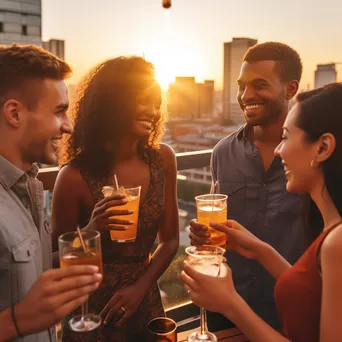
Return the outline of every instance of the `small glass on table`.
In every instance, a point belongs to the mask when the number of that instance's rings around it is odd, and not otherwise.
[[[177,326],[176,322],[170,318],[166,317],[158,317],[156,318],[151,320],[148,324],[148,332],[147,341],[152,342],[177,342],[177,331],[176,333]]]
[[[198,272],[211,276],[215,277],[219,276],[221,263],[225,261],[224,255],[225,251],[222,247],[208,246],[192,246],[186,248],[187,257],[187,261],[190,267],[191,267]],[[188,342],[202,342],[211,341],[216,342],[217,338],[214,334],[208,331],[207,327],[206,312],[204,308],[200,308],[200,317],[201,321],[200,332],[194,332],[189,335],[187,339]]]
[[[78,232],[71,232],[61,235],[58,239],[59,246],[60,266],[62,268],[77,265],[94,265],[99,267],[99,273],[103,274],[100,232],[93,230],[81,231],[82,239],[85,245],[83,245]],[[82,306],[82,314],[71,318],[69,322],[70,327],[73,331],[80,332],[92,331],[100,326],[101,322],[100,316],[88,312],[88,304],[84,303]]]

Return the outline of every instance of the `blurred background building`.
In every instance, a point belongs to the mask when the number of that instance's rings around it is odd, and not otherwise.
[[[63,40],[55,39],[51,39],[48,41],[43,41],[42,43],[42,47],[46,50],[50,52],[55,55],[64,60],[65,58],[65,41]]]
[[[231,42],[225,42],[223,45],[224,52],[223,73],[223,94],[222,98],[223,106],[223,114],[222,121],[224,125],[235,124],[244,124],[244,119],[241,110],[236,98],[237,94],[237,80],[239,75],[243,57],[247,50],[256,44],[258,40],[249,38],[233,38]]]
[[[330,63],[328,64],[318,64],[315,72],[315,76],[314,87],[318,88],[330,83],[335,83],[337,79],[337,75],[336,64],[341,64],[339,63]]]
[[[60,58],[65,59],[65,40],[54,39],[44,42],[42,40],[42,4],[41,0],[0,0],[0,44],[6,45],[10,45],[14,43],[21,44],[31,44],[41,46],[48,51],[54,54]]]
[[[214,81],[210,80],[205,80],[204,83],[196,83],[195,77],[176,77],[175,82],[170,85],[169,87],[167,99],[168,102],[167,107],[170,117],[175,118],[211,118],[214,114]]]
[[[41,19],[42,9],[41,0],[0,0],[0,44],[5,44],[5,45],[14,43],[21,44],[30,44],[41,45],[42,43],[41,39],[42,25]]]

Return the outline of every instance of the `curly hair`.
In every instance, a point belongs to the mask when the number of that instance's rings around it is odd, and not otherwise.
[[[36,81],[48,78],[58,80],[63,80],[67,78],[71,75],[71,68],[67,63],[40,47],[32,45],[22,45],[14,44],[9,46],[0,45],[0,104],[5,103],[11,96],[18,97],[30,108],[34,107],[38,100],[39,88]]]
[[[130,131],[140,95],[147,96],[158,111],[157,119],[153,123],[152,132],[146,141],[139,141],[138,148],[150,147],[155,149],[159,147],[159,141],[163,133],[164,114],[161,109],[161,89],[155,79],[155,73],[154,66],[141,57],[118,57],[101,63],[90,70],[77,89],[76,99],[71,108],[71,115],[74,125],[74,132],[63,141],[60,165],[73,164],[80,168],[86,170],[93,178],[100,178],[108,176],[115,163],[115,151],[109,149],[108,144],[119,146],[120,140]]]
[[[251,62],[265,61],[267,60],[276,62],[275,66],[274,71],[278,73],[282,81],[287,82],[287,81],[296,80],[299,82],[301,78],[303,68],[300,56],[294,49],[287,45],[279,42],[265,42],[267,43],[258,44],[248,49],[242,61]]]

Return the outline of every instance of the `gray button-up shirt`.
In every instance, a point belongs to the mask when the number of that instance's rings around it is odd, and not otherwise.
[[[20,302],[43,271],[51,268],[51,244],[50,227],[44,215],[43,187],[41,182],[36,179],[38,168],[35,164],[27,174],[16,167],[0,155],[0,312],[10,307],[14,303]],[[42,342],[55,341],[55,332],[53,328],[37,334],[28,335],[17,341],[34,342]]]
[[[286,179],[280,157],[275,157],[269,169],[265,171],[259,151],[246,136],[247,126],[243,126],[239,130],[220,141],[214,149],[212,157],[212,170],[213,180],[218,182],[220,192],[228,195],[228,218],[236,220],[258,237],[271,245],[292,264],[301,256],[307,246],[307,241],[304,235],[301,218],[302,208],[302,197],[297,194],[286,192]],[[257,314],[274,326],[277,326],[277,314],[275,308],[273,294],[274,280],[261,265],[255,261],[246,259],[232,252],[227,252],[227,262],[232,270],[235,285],[237,290]]]

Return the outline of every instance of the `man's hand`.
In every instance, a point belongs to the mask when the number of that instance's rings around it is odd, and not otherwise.
[[[191,243],[191,245],[206,245],[211,244],[210,235],[209,230],[208,232],[208,227],[204,225],[199,223],[196,219],[194,219],[190,221],[190,232],[189,236]]]
[[[62,318],[84,303],[88,298],[90,292],[95,291],[102,279],[102,275],[98,273],[98,266],[72,266],[60,269],[49,270],[43,273],[37,280],[22,301],[15,306],[15,315],[19,330],[24,335],[35,333],[46,330],[62,320]]]

